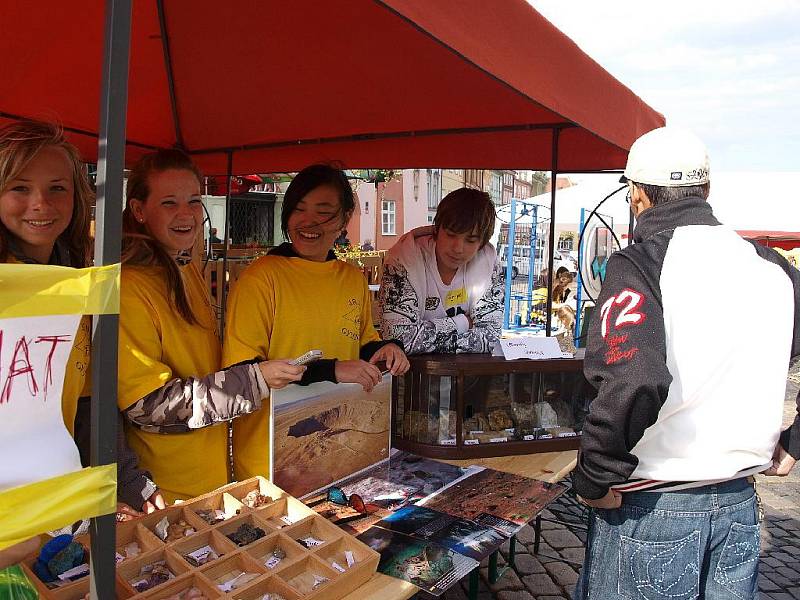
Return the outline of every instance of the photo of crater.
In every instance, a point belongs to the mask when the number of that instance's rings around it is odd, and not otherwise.
[[[390,439],[389,420],[390,408],[391,376],[387,374],[381,383],[368,394],[360,385],[323,382],[304,387],[292,386],[272,391],[272,481],[291,495],[300,497],[350,475],[386,458],[389,453]]]

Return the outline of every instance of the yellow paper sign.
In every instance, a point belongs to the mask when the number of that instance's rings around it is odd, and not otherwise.
[[[467,303],[467,293],[465,287],[462,287],[448,292],[445,298],[444,304],[446,309],[455,306],[462,305]]]
[[[85,469],[0,492],[0,550],[31,538],[46,531],[57,529],[83,519],[113,513],[116,509],[116,464]]]
[[[83,269],[27,264],[0,264],[0,449],[5,457],[0,463],[0,550],[50,530],[61,528],[80,520],[114,512],[116,508],[116,464],[82,469],[75,444],[65,427],[61,413],[61,397],[65,368],[81,316],[89,314],[113,314],[119,312],[120,265]]]

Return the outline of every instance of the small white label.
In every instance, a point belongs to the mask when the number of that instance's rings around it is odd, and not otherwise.
[[[295,522],[287,515],[284,515],[279,519],[287,525],[291,525]]]
[[[58,576],[62,581],[67,581],[72,579],[77,576],[82,575],[89,572],[89,565],[84,563],[66,571]]]
[[[266,568],[272,569],[276,567],[281,561],[282,559],[275,556],[269,556],[271,557],[267,559],[264,564]]]
[[[465,439],[464,442],[465,445],[476,445],[480,443],[480,440],[476,439]]]
[[[331,566],[336,570],[342,573],[346,572],[346,569],[340,565],[335,561],[331,561]]]
[[[354,557],[352,551],[347,550],[344,552],[348,567],[352,567],[355,563]]]
[[[498,437],[496,438],[491,438],[490,441],[492,443],[496,443],[507,442],[509,438],[505,437]]]
[[[307,548],[321,546],[324,542],[315,538],[308,536],[310,537],[303,538],[302,537],[300,541],[304,543]]]
[[[516,429],[512,427],[513,428],[505,428],[504,431],[509,434],[514,434],[516,430]]]
[[[535,435],[531,434],[527,434],[523,436],[523,440],[526,441],[534,440],[536,439]]]
[[[482,430],[473,430],[468,433],[471,435],[477,435],[482,434],[485,432]]]
[[[440,445],[456,446],[456,439],[445,439],[447,440],[442,440],[440,441]]]
[[[574,432],[562,432],[558,434],[557,437],[574,437],[578,435]]]
[[[549,439],[553,438],[553,435],[551,434],[541,434],[538,439]]]

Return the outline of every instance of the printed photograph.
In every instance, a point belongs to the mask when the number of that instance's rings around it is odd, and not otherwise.
[[[414,538],[378,527],[372,527],[357,537],[381,555],[378,571],[386,575],[407,581],[436,596],[440,595],[479,565],[477,561],[434,543]]]
[[[300,497],[348,476],[388,457],[390,442],[389,424],[391,379],[387,374],[381,383],[367,394],[360,385],[323,382],[304,387],[294,385],[272,392],[272,481],[294,497]]]
[[[486,469],[467,477],[439,493],[434,494],[421,502],[425,507],[494,527],[506,535],[511,535],[533,519],[543,509],[562,494],[567,488],[561,484],[554,484],[490,469]]]
[[[482,526],[474,522],[442,513],[425,507],[415,506],[406,506],[389,515],[377,524],[378,526],[419,538],[423,538],[480,561],[500,547],[506,538],[493,528]]]

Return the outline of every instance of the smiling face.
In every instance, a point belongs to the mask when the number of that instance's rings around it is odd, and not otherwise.
[[[173,256],[192,247],[203,221],[203,211],[199,181],[192,171],[180,169],[168,169],[164,171],[151,173],[148,177],[149,196],[145,199],[130,198],[130,205],[134,218],[144,225],[149,234]]]
[[[328,253],[348,219],[348,215],[343,215],[339,194],[333,186],[323,185],[312,190],[301,199],[288,217],[287,228],[292,246],[299,256],[306,259],[321,262],[325,261]]]
[[[12,236],[23,253],[41,263],[47,263],[57,239],[68,227],[72,218],[74,203],[74,187],[71,163],[64,149],[54,146],[44,146],[15,178],[10,180],[0,195],[0,220]]]
[[[445,227],[439,227],[436,233],[435,251],[438,269],[443,280],[452,278],[460,267],[465,265],[474,258],[481,246],[482,238],[476,231],[456,233]]]

